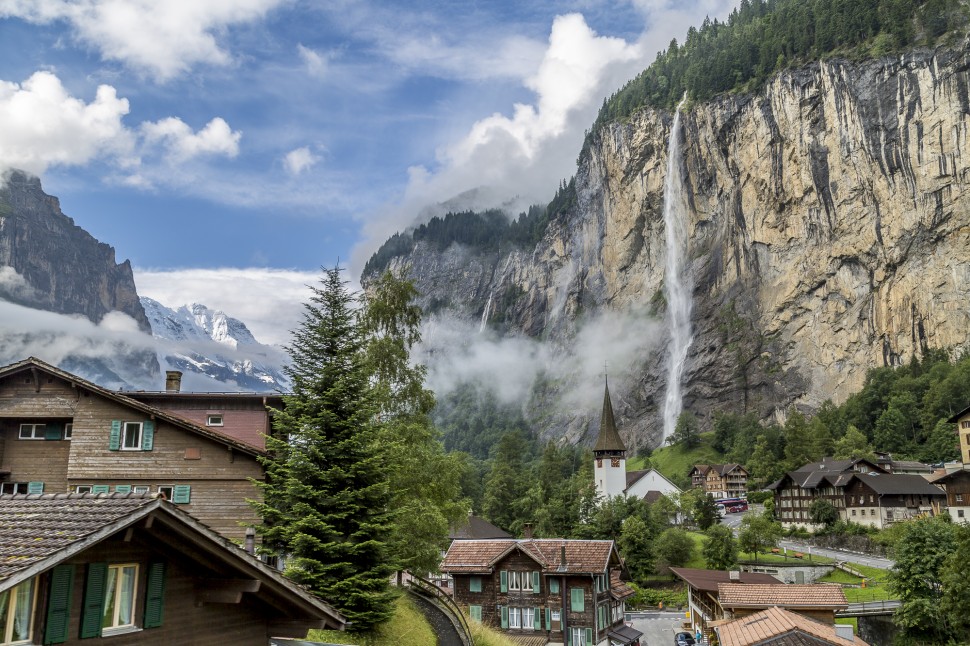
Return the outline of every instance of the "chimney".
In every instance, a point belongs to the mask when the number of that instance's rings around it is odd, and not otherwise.
[[[734,570],[730,571],[729,572],[729,580],[733,582],[739,582],[740,580],[740,571]]]
[[[566,546],[564,542],[561,546],[560,569],[561,571],[565,571],[567,567],[566,550]]]
[[[524,523],[523,528],[523,539],[533,539],[533,523]]]
[[[245,551],[251,555],[254,555],[255,551],[255,529],[252,527],[247,527],[245,534]]]
[[[166,391],[176,393],[180,392],[182,372],[175,370],[166,371]]]

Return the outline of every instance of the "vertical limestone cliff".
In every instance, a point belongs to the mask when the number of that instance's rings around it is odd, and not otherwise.
[[[714,410],[755,411],[764,417],[781,414],[792,405],[810,410],[829,398],[838,402],[859,388],[869,368],[903,363],[931,348],[966,350],[970,325],[970,99],[970,50],[966,46],[859,62],[831,59],[781,73],[755,94],[722,96],[708,103],[688,105],[682,117],[686,192],[690,206],[688,271],[693,287],[693,339],[685,376],[685,407],[705,421]],[[455,247],[439,255],[420,244],[405,262],[426,299],[472,321],[480,317],[490,295],[513,294],[501,315],[505,329],[543,339],[568,351],[579,323],[591,312],[618,313],[645,306],[662,321],[664,268],[663,186],[672,113],[647,109],[593,132],[582,154],[576,178],[578,207],[552,220],[536,249],[474,255]],[[618,395],[618,413],[633,445],[659,442],[658,404],[663,398],[663,344],[658,344]],[[546,434],[590,439],[576,421],[546,427]]]

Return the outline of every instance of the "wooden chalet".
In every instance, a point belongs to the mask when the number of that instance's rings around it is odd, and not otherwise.
[[[310,628],[344,629],[346,621],[330,606],[162,498],[146,494],[57,494],[0,496],[0,644],[110,644],[114,645],[229,644],[248,646],[267,646],[274,637],[305,637]]]
[[[946,501],[946,493],[920,475],[908,474],[854,474],[845,487],[845,519],[852,522],[881,529],[896,522],[923,516],[932,516],[940,514]]]
[[[769,574],[732,571],[723,571],[692,568],[670,568],[671,573],[685,582],[688,588],[688,602],[692,631],[700,631],[704,636],[709,636],[713,622],[724,620],[724,613],[718,599],[719,585],[727,583],[744,584],[778,584],[779,580]]]
[[[771,607],[780,607],[828,624],[834,624],[836,612],[849,607],[845,595],[840,585],[834,584],[784,584],[775,582],[770,584],[719,583],[717,597],[720,618],[729,619],[740,618]]]
[[[758,646],[766,644],[808,646],[867,646],[866,642],[855,636],[851,625],[839,625],[818,621],[801,614],[779,607],[771,607],[759,612],[716,626],[717,643],[721,646]]]
[[[689,474],[692,488],[700,488],[710,496],[716,499],[733,498],[744,498],[747,494],[747,486],[748,472],[741,464],[732,463],[728,464],[714,464],[708,465],[702,464],[694,465]]]
[[[939,476],[931,480],[932,484],[944,487],[947,511],[954,522],[963,523],[970,523],[970,470],[963,468]]]
[[[160,494],[217,531],[231,538],[244,539],[246,528],[258,521],[247,500],[259,497],[252,480],[261,480],[265,473],[257,459],[264,454],[260,433],[269,429],[269,419],[262,398],[210,393],[198,398],[189,395],[116,392],[99,386],[33,357],[0,369],[0,494],[133,492]],[[238,412],[250,421],[246,424],[232,424]],[[194,417],[186,412],[191,404],[200,412]],[[234,410],[230,406],[249,407],[248,412]],[[251,409],[260,406],[262,419]]]
[[[810,508],[813,501],[820,498],[831,502],[844,520],[846,504],[845,488],[855,473],[886,473],[883,469],[873,462],[864,459],[838,460],[826,457],[819,461],[810,463],[786,474],[767,488],[774,490],[775,516],[785,528],[802,527],[814,530],[819,528],[811,521]]]
[[[452,543],[440,568],[454,578],[454,599],[474,620],[483,622],[520,639],[535,637],[541,644],[549,641],[578,646],[614,644],[638,644],[641,633],[624,625],[625,601],[634,591],[622,581],[622,563],[613,541],[550,539],[497,539],[493,540],[457,540]]]

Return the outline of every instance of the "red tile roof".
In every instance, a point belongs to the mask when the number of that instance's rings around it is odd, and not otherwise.
[[[719,584],[726,583],[757,584],[776,584],[780,582],[771,575],[759,573],[740,572],[736,581],[731,581],[731,574],[727,571],[720,571],[690,568],[670,568],[671,572],[688,583],[693,588],[707,592],[717,593]]]
[[[722,583],[718,586],[718,601],[725,608],[765,608],[775,606],[790,608],[838,609],[847,607],[846,597],[840,585],[834,584],[754,584]]]
[[[787,637],[795,637],[788,643],[815,644],[822,644],[840,646],[868,646],[866,642],[857,637],[851,640],[838,636],[833,625],[825,624],[796,613],[775,607],[715,627],[720,646],[753,646],[769,642],[779,644]]]
[[[518,550],[532,558],[546,572],[585,573],[602,573],[607,571],[612,562],[620,563],[613,541],[599,540],[545,539],[495,539],[491,540],[454,540],[443,560],[441,567],[442,572],[460,573],[465,572],[491,572],[497,563],[514,550]],[[566,553],[566,563],[564,568],[561,560],[563,546]]]

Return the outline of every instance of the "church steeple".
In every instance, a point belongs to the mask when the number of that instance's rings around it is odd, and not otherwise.
[[[607,379],[606,383],[599,435],[593,448],[594,458],[594,476],[597,493],[600,498],[605,500],[615,496],[622,496],[626,488],[626,471],[625,458],[626,448],[617,431]]]
[[[598,437],[593,449],[594,453],[598,456],[603,455],[621,455],[625,454],[626,448],[617,431],[615,421],[607,379],[605,388],[603,408],[601,418],[601,424]]]

